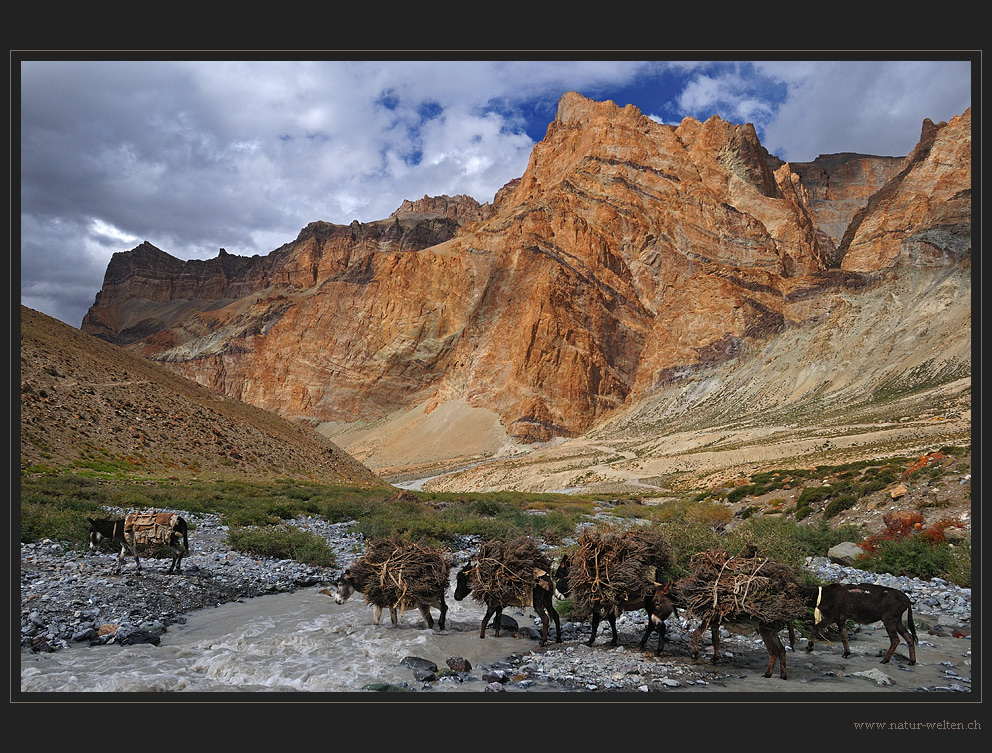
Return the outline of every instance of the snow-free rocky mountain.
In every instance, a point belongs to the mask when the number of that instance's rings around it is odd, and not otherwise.
[[[191,479],[233,479],[266,482],[293,479],[387,490],[388,484],[332,442],[309,427],[214,392],[151,361],[85,334],[59,320],[21,305],[20,310],[20,459],[22,472],[32,473],[73,467],[113,471],[125,470],[184,481]]]
[[[916,452],[971,441],[971,110],[945,123],[923,122],[918,146],[907,156],[826,154],[809,163],[786,163],[765,151],[751,125],[687,118],[677,127],[655,123],[638,110],[567,93],[522,176],[501,188],[490,205],[465,196],[422,197],[380,221],[342,225],[313,221],[292,241],[264,255],[182,261],[147,242],[115,256],[81,329],[224,394],[315,429],[387,479],[461,470],[430,482],[438,489],[656,489],[684,474],[730,478],[756,470]]]

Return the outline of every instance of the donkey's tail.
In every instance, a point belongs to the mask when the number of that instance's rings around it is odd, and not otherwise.
[[[918,644],[918,641],[916,629],[913,618],[913,614],[912,605],[909,605],[907,613],[907,622],[914,641],[914,644]]]

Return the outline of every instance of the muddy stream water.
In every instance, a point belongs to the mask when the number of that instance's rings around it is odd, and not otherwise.
[[[196,611],[184,623],[170,626],[158,645],[134,645],[74,646],[56,653],[21,654],[21,691],[26,693],[159,692],[358,692],[371,683],[407,683],[411,688],[420,689],[411,669],[400,662],[407,655],[427,659],[443,670],[449,657],[460,655],[476,667],[501,661],[516,651],[528,651],[536,644],[532,639],[507,637],[479,639],[481,616],[476,602],[450,599],[445,631],[427,629],[416,609],[401,614],[398,627],[392,627],[387,611],[380,626],[373,625],[373,611],[359,596],[339,605],[316,589],[304,589],[293,593],[277,594]],[[486,683],[478,679],[470,682],[432,682],[436,692],[482,692]]]

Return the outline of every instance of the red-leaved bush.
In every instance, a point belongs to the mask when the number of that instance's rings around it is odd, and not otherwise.
[[[902,540],[912,535],[917,535],[921,541],[934,545],[946,542],[944,531],[949,527],[956,526],[956,521],[945,518],[926,528],[923,527],[924,516],[917,512],[898,511],[884,516],[885,529],[879,533],[868,537],[858,545],[868,553],[876,553],[881,542]]]

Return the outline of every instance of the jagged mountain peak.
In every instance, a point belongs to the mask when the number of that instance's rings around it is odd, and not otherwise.
[[[767,154],[751,125],[686,119],[677,127],[658,124],[633,107],[593,101],[571,91],[560,99],[558,112],[520,179],[507,184],[489,207],[465,196],[426,197],[405,203],[384,221],[343,226],[312,222],[297,240],[231,274],[206,266],[177,273],[165,266],[107,282],[83,327],[224,393],[314,426],[356,446],[379,467],[490,454],[529,443],[579,437],[627,419],[664,423],[707,402],[752,411],[807,411],[809,390],[845,394],[845,400],[873,400],[886,384],[917,367],[955,382],[971,369],[960,318],[970,294],[970,118],[933,128],[932,145],[905,158],[848,157],[803,164],[783,163]],[[877,302],[897,288],[904,302],[935,288],[952,304],[936,318],[955,322],[943,345],[949,357],[894,358],[882,365],[871,360],[889,333],[861,329],[862,317],[878,317]],[[878,380],[843,379],[826,372],[808,389],[806,375],[817,360],[840,369],[877,370]],[[413,440],[445,425],[462,427],[459,451]],[[773,353],[777,377],[740,382]],[[860,334],[852,341],[829,333],[832,326]],[[908,287],[900,264],[916,270]],[[730,384],[742,399],[724,403]]]

